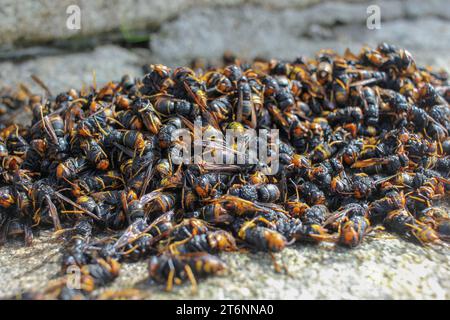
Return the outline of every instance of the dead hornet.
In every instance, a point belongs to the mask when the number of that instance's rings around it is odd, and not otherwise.
[[[271,252],[277,252],[282,251],[285,247],[287,243],[286,239],[283,235],[276,231],[269,228],[257,225],[256,220],[243,221],[239,219],[234,222],[234,229],[236,230],[238,238],[248,243],[252,247],[258,250],[266,251]]]
[[[154,256],[150,259],[149,266],[149,275],[151,279],[159,283],[166,283],[166,291],[172,291],[174,283],[179,284],[187,280],[190,280],[194,293],[197,289],[197,282],[196,277],[203,277],[211,275],[219,275],[224,273],[227,269],[226,265],[222,260],[215,256],[203,252],[199,253],[198,252],[181,255],[173,255],[165,253],[159,256]]]
[[[222,230],[218,230],[216,231],[212,231],[202,234],[192,236],[185,239],[174,242],[168,245],[167,249],[171,254],[175,255],[184,254],[192,252],[200,252],[217,253],[223,251],[236,251],[237,249],[236,244],[234,238],[231,234],[226,231]]]

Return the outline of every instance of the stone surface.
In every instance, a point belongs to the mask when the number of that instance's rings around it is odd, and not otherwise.
[[[163,22],[192,7],[202,7],[235,6],[246,2],[242,0],[153,0],[149,1],[143,0],[62,0],[58,1],[46,0],[0,0],[0,46],[11,44],[21,44],[28,42],[40,42],[71,37],[80,37],[124,28],[131,29],[149,27],[155,28]],[[278,1],[275,6],[268,0],[252,0],[251,3],[275,9],[279,8],[293,7],[300,8],[321,0],[288,0]],[[77,5],[81,10],[81,30],[71,30],[66,27],[66,22],[69,16],[66,12],[68,5]]]
[[[30,76],[34,74],[40,77],[53,93],[58,93],[71,88],[79,88],[83,85],[92,85],[94,70],[98,84],[105,83],[112,80],[120,80],[121,76],[125,74],[129,74],[133,76],[141,76],[141,68],[145,60],[137,54],[120,47],[108,46],[97,47],[94,51],[59,56],[43,57],[19,63],[7,62],[0,63],[0,85],[15,85],[19,83],[24,83],[34,90],[39,92],[43,91],[32,80]]]
[[[60,268],[60,260],[62,247],[56,242],[50,239],[52,233],[44,233],[42,237],[36,237],[32,247],[24,247],[20,242],[14,243],[9,243],[0,248],[0,271],[2,275],[0,278],[0,298],[18,293],[22,290],[38,290],[44,288],[47,282],[58,275]]]
[[[0,0],[0,48],[5,48],[13,45],[20,46],[43,43],[55,40],[71,38],[76,39],[118,30],[128,30],[148,28],[155,30],[174,19],[182,19],[195,13],[203,15],[205,11],[215,12],[217,16],[224,9],[229,9],[229,19],[233,16],[238,17],[243,4],[255,8],[250,20],[257,21],[288,10],[287,19],[298,17],[299,21],[294,22],[296,26],[309,23],[329,25],[335,23],[362,22],[367,18],[366,10],[368,5],[377,4],[382,8],[382,19],[386,21],[401,16],[412,18],[432,16],[448,20],[450,16],[450,9],[445,0],[432,0],[428,1],[414,0],[396,0],[392,1],[384,0],[371,1],[365,0],[345,0],[337,2],[329,0],[283,0],[279,1],[265,0],[173,0],[169,1],[163,0],[62,0],[58,1],[46,0]],[[81,11],[81,30],[71,30],[67,28],[66,23],[69,15],[66,11],[69,5],[77,5]],[[216,26],[219,20],[211,19],[211,27]],[[266,14],[261,15],[259,10],[263,10]],[[298,15],[305,8],[304,14]]]
[[[149,284],[147,280],[147,262],[123,264],[120,276],[107,288],[115,289],[137,288],[141,290],[144,298],[153,299],[450,299],[450,250],[443,247],[424,248],[397,238],[375,232],[371,234],[361,246],[353,250],[325,245],[295,245],[276,255],[278,263],[286,265],[289,274],[275,272],[272,260],[267,253],[247,253],[221,254],[229,267],[229,274],[219,277],[211,277],[200,281],[198,293],[193,295],[189,284],[176,287],[173,292],[165,292],[161,286]],[[51,232],[45,232],[30,248],[23,248],[19,242],[9,244],[0,250],[0,297],[10,296],[18,293],[22,290],[39,290],[44,288],[47,281],[59,275],[61,254],[60,246],[53,240]],[[95,293],[102,293],[103,288]]]
[[[199,56],[213,60],[218,59],[225,50],[230,50],[242,57],[252,58],[256,56],[292,59],[301,54],[311,55],[323,48],[330,48],[343,52],[347,47],[358,51],[362,44],[375,45],[383,41],[395,43],[408,49],[423,62],[441,66],[450,63],[448,52],[450,35],[450,26],[448,12],[448,6],[444,5],[444,1],[433,1],[436,5],[421,13],[417,12],[415,19],[406,19],[415,5],[408,5],[409,2],[399,1],[377,1],[381,11],[381,30],[369,30],[366,25],[367,3],[350,3],[340,2],[326,3],[301,10],[291,9],[275,10],[247,5],[241,8],[198,9],[186,11],[176,19],[163,25],[160,31],[152,36],[150,43],[154,59],[172,65],[185,64],[195,57]],[[443,9],[439,12],[437,3],[441,4]]]

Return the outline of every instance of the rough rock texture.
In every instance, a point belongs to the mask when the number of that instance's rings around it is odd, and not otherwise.
[[[57,242],[50,240],[52,234],[47,232],[40,237],[36,237],[31,247],[25,247],[19,242],[6,244],[4,247],[0,248],[0,271],[2,275],[0,278],[0,298],[9,297],[20,292],[20,290],[38,290],[44,288],[47,282],[56,276],[60,271],[61,247]]]
[[[422,2],[412,1],[379,1],[374,3],[380,6],[381,14],[381,30],[369,30],[366,25],[368,3],[329,2],[313,6],[303,10],[293,9],[272,10],[265,8],[248,5],[241,8],[197,9],[185,11],[176,19],[163,25],[160,31],[152,36],[150,44],[155,60],[170,64],[185,64],[195,57],[199,56],[216,60],[227,49],[241,56],[251,58],[256,56],[292,59],[301,54],[311,55],[323,48],[335,49],[343,52],[347,47],[358,51],[362,44],[375,45],[382,41],[394,43],[407,48],[424,62],[442,66],[449,62],[448,50],[450,35],[450,7],[440,0],[433,1],[429,7]]]
[[[397,0],[393,1],[383,0],[372,1],[364,0],[342,0],[338,2],[327,0],[283,0],[279,1],[263,0],[173,0],[169,1],[161,0],[62,0],[58,1],[46,0],[0,0],[0,49],[15,45],[39,44],[50,41],[71,38],[76,39],[117,30],[129,30],[147,28],[155,30],[161,26],[172,27],[166,23],[175,20],[197,19],[196,15],[206,15],[211,27],[217,28],[221,20],[220,13],[225,12],[227,20],[239,17],[243,4],[253,8],[247,18],[258,24],[266,21],[266,27],[272,25],[266,18],[283,17],[288,25],[303,28],[311,24],[328,25],[339,23],[363,23],[367,15],[366,10],[369,5],[377,4],[381,7],[383,22],[400,16],[410,18],[432,16],[449,20],[450,10],[445,0]],[[69,15],[66,11],[69,5],[77,5],[81,11],[81,30],[70,30],[65,26]],[[229,25],[233,30],[236,24]],[[286,32],[295,34],[296,30]],[[188,29],[196,29],[194,25]]]
[[[63,0],[59,1],[47,0],[0,0],[0,46],[20,42],[40,42],[71,37],[78,37],[106,32],[124,27],[131,28],[156,27],[166,20],[192,7],[236,6],[247,2],[242,0],[153,0],[149,1],[143,0]],[[320,2],[320,0],[285,0],[272,3],[268,0],[253,0],[248,2],[276,9],[281,8],[293,7],[297,8],[306,6],[310,4]],[[78,5],[81,10],[81,30],[69,30],[66,26],[66,21],[69,16],[66,12],[68,5]]]
[[[351,250],[327,246],[297,245],[286,249],[275,257],[279,264],[284,263],[287,267],[289,274],[275,272],[272,260],[268,254],[260,253],[250,253],[221,254],[229,267],[229,273],[221,277],[211,277],[200,282],[198,293],[193,296],[189,284],[182,285],[169,293],[163,291],[163,287],[147,283],[147,262],[124,264],[120,275],[109,288],[118,289],[137,288],[142,290],[144,298],[155,299],[450,299],[450,257],[448,248],[424,248],[393,237],[373,233],[359,248]],[[60,273],[60,248],[52,238],[50,232],[45,232],[30,248],[20,247],[20,243],[9,244],[0,251],[0,297],[10,296],[18,293],[22,290],[36,290],[43,289],[48,281]],[[95,292],[101,293],[104,289]]]
[[[31,80],[30,75],[34,74],[40,77],[53,93],[58,93],[71,88],[80,88],[83,84],[88,85],[92,84],[94,71],[98,83],[101,84],[113,80],[120,80],[121,75],[128,74],[135,76],[140,76],[142,66],[144,61],[139,55],[117,46],[110,46],[106,45],[89,52],[77,53],[58,56],[46,57],[30,60],[20,63],[6,62],[0,63],[0,85],[15,85],[22,82],[29,86],[33,90],[43,91]]]

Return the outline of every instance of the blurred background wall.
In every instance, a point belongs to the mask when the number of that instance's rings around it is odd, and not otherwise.
[[[409,49],[420,63],[450,69],[450,0],[321,1],[317,0],[185,0],[0,0],[0,87],[24,83],[37,93],[43,92],[30,78],[31,73],[38,75],[54,93],[91,84],[95,70],[98,84],[118,79],[126,73],[136,76],[142,76],[142,65],[146,63],[164,63],[172,66],[188,64],[194,57],[202,57],[209,61],[219,60],[226,49],[246,58],[258,57],[291,59],[301,55],[312,55],[321,48],[333,48],[341,52],[347,47],[357,51],[365,44],[374,45],[384,40]],[[242,255],[231,257],[228,262],[234,270],[233,277],[214,278],[208,287],[203,285],[200,298],[221,298],[228,297],[276,299],[293,297],[308,299],[322,298],[414,299],[419,298],[448,299],[450,286],[448,272],[450,256],[390,238],[385,241],[374,240],[362,250],[343,251],[315,250],[311,245],[296,251],[287,251],[284,261],[296,278],[283,278],[283,274],[274,274],[271,260],[267,257]],[[23,289],[41,289],[60,269],[60,248],[44,237],[37,240],[33,247],[0,251],[0,296],[5,296]],[[125,265],[116,288],[127,288],[132,284],[142,282],[146,274],[147,263]],[[380,29],[367,28],[368,7],[378,5],[381,20]],[[67,12],[68,7],[74,5],[80,9],[80,29],[73,30],[67,27],[67,22],[72,23],[73,11]],[[30,114],[19,109],[15,121],[28,123]],[[183,297],[193,298],[188,286]],[[159,293],[153,292],[151,298],[158,298]],[[181,298],[175,292],[172,298]]]
[[[420,63],[450,69],[450,7],[447,0],[390,0],[378,1],[356,0],[351,1],[301,0],[249,0],[108,0],[0,0],[0,83],[12,84],[22,81],[27,83],[31,73],[39,74],[55,90],[65,90],[69,87],[80,86],[80,81],[90,82],[95,68],[99,82],[116,79],[126,72],[140,76],[142,63],[163,63],[172,66],[187,64],[195,57],[201,57],[209,61],[218,61],[226,49],[245,58],[264,57],[291,59],[301,55],[312,55],[321,48],[331,48],[342,52],[348,47],[357,52],[364,44],[375,45],[382,41],[398,44],[410,50]],[[379,29],[369,29],[366,24],[371,15],[367,8],[374,5],[378,7],[381,19]],[[66,26],[73,16],[67,9],[75,4],[80,10],[80,28],[73,30]]]

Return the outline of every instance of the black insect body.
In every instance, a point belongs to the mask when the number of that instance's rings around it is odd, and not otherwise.
[[[142,79],[125,76],[100,87],[95,83],[82,89],[53,94],[39,78],[32,77],[45,93],[43,97],[35,95],[22,84],[18,90],[0,88],[0,245],[17,238],[29,246],[40,230],[50,227],[63,246],[62,275],[41,292],[26,292],[21,297],[62,299],[118,298],[128,294],[117,292],[97,294],[99,288],[110,284],[119,274],[120,264],[149,259],[149,283],[164,283],[167,290],[188,280],[195,290],[199,278],[224,273],[228,266],[218,256],[230,251],[256,250],[272,255],[295,243],[363,248],[368,234],[384,230],[424,246],[446,246],[449,239],[449,215],[438,206],[450,193],[450,110],[448,104],[448,74],[418,66],[409,51],[384,42],[375,48],[363,47],[359,53],[346,52],[342,55],[330,50],[322,50],[312,60],[301,57],[291,61],[257,59],[251,62],[226,54],[223,66],[217,67],[197,58],[190,67],[171,68],[157,64],[145,66]],[[32,110],[30,125],[14,124],[14,115],[19,109]],[[77,268],[80,272],[80,289],[69,289],[67,272]],[[230,131],[238,136],[229,139]]]

